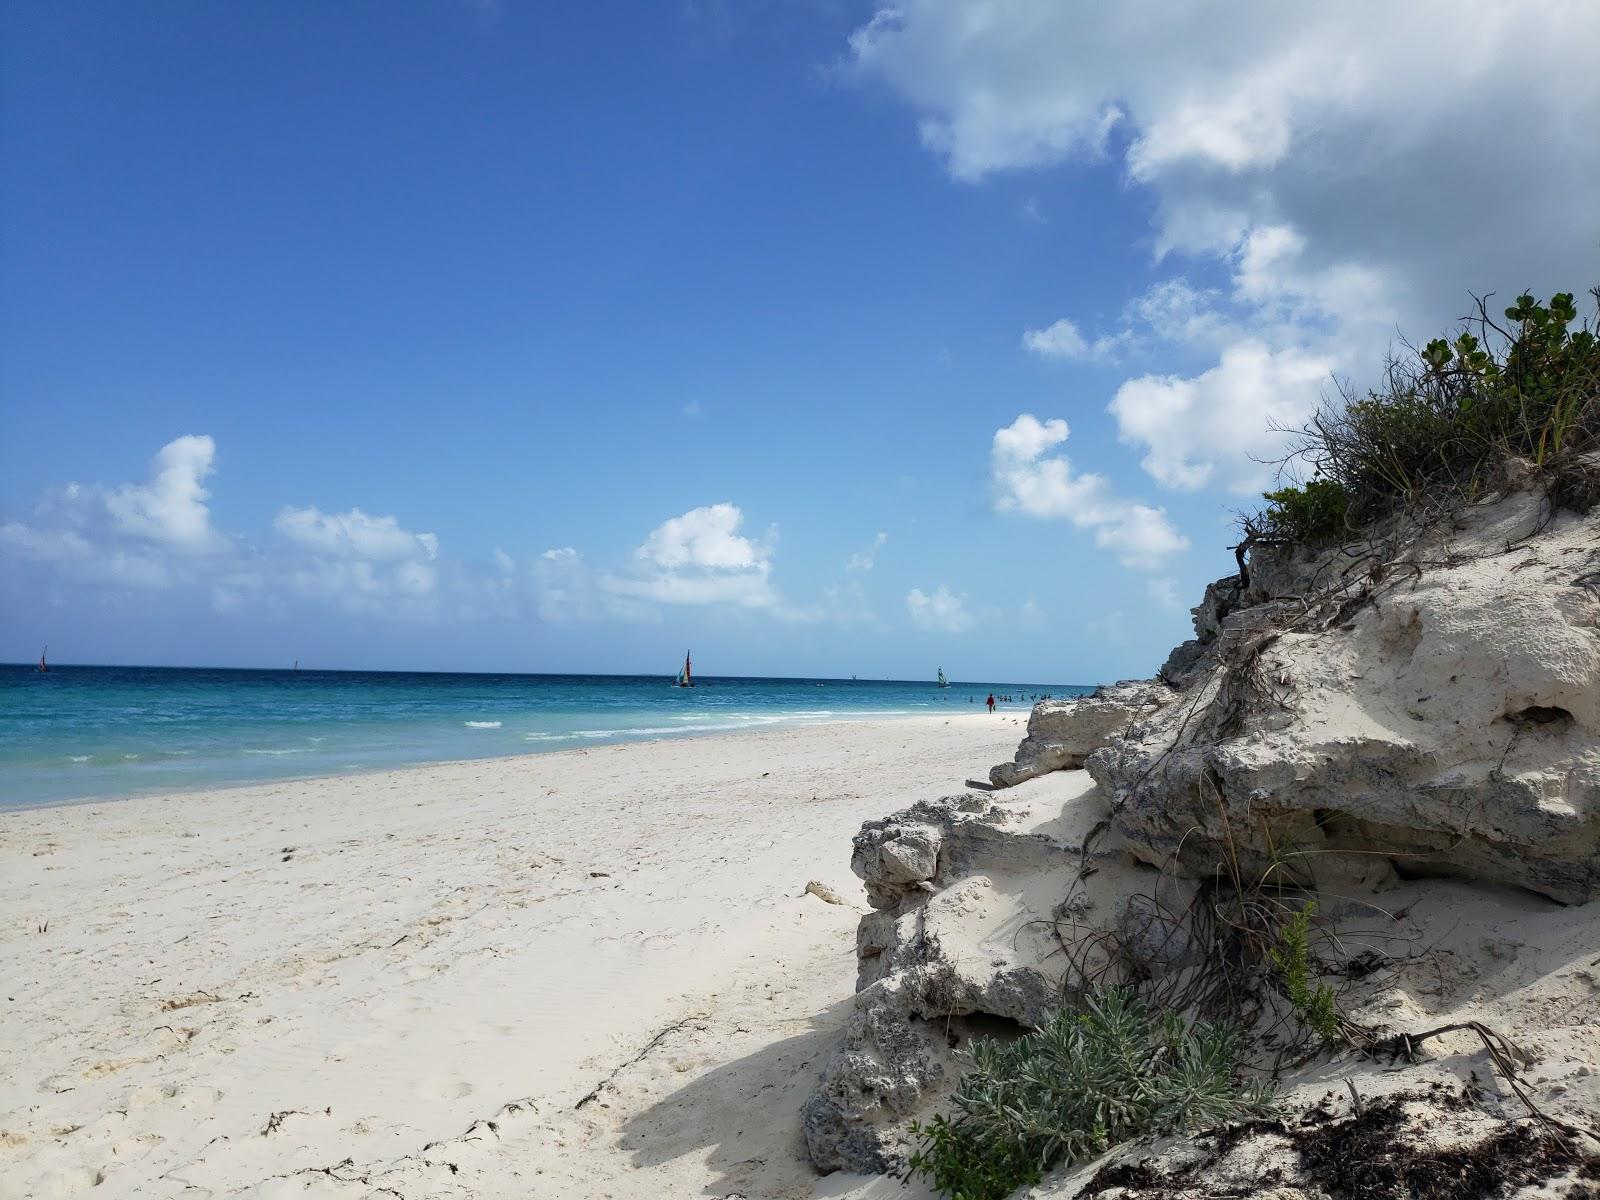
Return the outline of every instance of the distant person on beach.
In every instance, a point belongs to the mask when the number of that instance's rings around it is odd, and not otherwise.
[[[990,693],[987,698],[986,702],[988,710],[993,713],[995,709],[996,701],[993,693]]]

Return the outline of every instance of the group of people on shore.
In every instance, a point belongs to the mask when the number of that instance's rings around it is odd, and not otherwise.
[[[997,702],[1036,702],[1053,698],[1050,693],[1045,693],[1029,695],[1017,695],[1003,694],[997,698],[993,692],[987,696],[985,703],[990,713],[995,710]],[[975,697],[969,696],[969,703],[975,703]]]

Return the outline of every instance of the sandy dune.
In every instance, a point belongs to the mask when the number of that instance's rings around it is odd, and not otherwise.
[[[892,1181],[819,1180],[807,1161],[796,1115],[839,1031],[853,983],[853,932],[865,899],[848,868],[849,838],[862,820],[950,790],[1010,754],[1020,734],[1016,717],[958,714],[625,746],[0,815],[0,964],[6,1004],[0,1050],[0,1197],[115,1196],[804,1196],[904,1194]],[[803,891],[816,878],[847,901],[837,907]]]

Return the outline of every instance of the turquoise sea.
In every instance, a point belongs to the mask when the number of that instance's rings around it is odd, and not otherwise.
[[[1035,696],[1083,694],[1087,686],[959,680],[943,691],[931,681],[706,677],[692,689],[673,688],[664,676],[591,676],[59,666],[42,675],[30,665],[0,665],[0,807],[20,807],[94,798],[380,769],[403,765],[564,749],[589,744],[687,736],[848,719],[980,710],[987,694],[1013,697],[1000,707],[1024,711]]]

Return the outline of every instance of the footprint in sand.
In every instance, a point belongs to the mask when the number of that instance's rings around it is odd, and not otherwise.
[[[473,1086],[463,1080],[450,1078],[436,1078],[425,1082],[416,1089],[416,1094],[419,1098],[431,1100],[453,1100],[465,1098],[473,1092]]]
[[[186,1110],[209,1108],[219,1103],[224,1094],[220,1089],[206,1086],[165,1084],[160,1086],[146,1086],[134,1089],[125,1099],[124,1105],[129,1111],[170,1104]]]
[[[124,1107],[130,1111],[153,1107],[170,1101],[176,1096],[178,1088],[171,1084],[160,1086],[147,1086],[136,1088],[128,1094],[124,1101]]]
[[[120,1140],[111,1146],[111,1154],[120,1161],[130,1161],[145,1156],[164,1140],[160,1135],[153,1133],[145,1133]]]
[[[97,1187],[104,1182],[106,1177],[104,1171],[87,1167],[72,1167],[50,1170],[41,1178],[37,1197],[51,1199],[73,1196]]]

